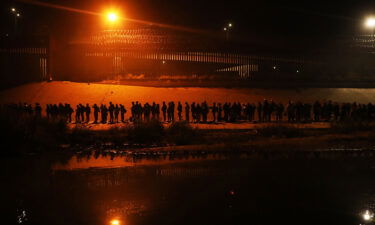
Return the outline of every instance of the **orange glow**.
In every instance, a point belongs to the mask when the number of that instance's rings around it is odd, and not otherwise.
[[[177,30],[195,33],[198,33],[216,37],[217,33],[209,30],[199,29],[187,27],[179,26],[168,24],[159,23],[151,21],[144,20],[134,19],[127,17],[126,20],[129,21],[136,23],[150,25]],[[106,12],[103,16],[103,13],[92,11],[81,9],[74,8],[62,5],[53,4],[40,1],[36,0],[17,0],[25,3],[40,6],[57,9],[72,12],[83,14],[96,16],[101,17],[105,17],[107,16]],[[107,18],[106,17],[104,22],[109,23]],[[123,17],[118,16],[119,19],[122,19]]]
[[[366,24],[365,25],[369,28],[374,28],[375,26],[375,17],[370,17],[366,20]]]
[[[112,168],[127,167],[131,167],[143,165],[167,165],[171,163],[171,159],[170,161],[169,158],[165,159],[153,160],[141,159],[134,161],[132,157],[122,156],[117,156],[113,158],[105,156],[101,156],[97,158],[93,155],[88,159],[80,159],[76,156],[74,156],[66,163],[57,163],[52,166],[52,169],[57,171],[60,170],[73,170],[77,169],[100,168]],[[181,163],[202,161],[214,158],[211,156],[204,158],[183,158],[175,159],[172,163]]]
[[[120,225],[120,221],[118,219],[114,219],[110,221],[110,224],[113,225]]]
[[[91,15],[102,17],[107,17],[107,13],[104,14],[102,13],[86,10],[74,8],[66,6],[48,3],[36,0],[18,0],[24,3],[40,6],[57,9],[67,11],[78,13],[82,14]],[[175,25],[158,23],[151,21],[142,20],[129,18],[127,16],[126,20],[129,21],[141,24],[152,25],[160,27],[189,32],[198,33],[215,36],[218,34],[216,33],[208,30],[198,29],[188,27],[178,26]],[[118,19],[122,19],[123,17],[118,16]],[[106,23],[108,23],[108,19],[106,18],[105,19]],[[119,15],[118,12],[117,15]]]
[[[107,8],[107,9],[103,11],[102,16],[104,23],[105,26],[108,27],[120,26],[124,19],[121,12],[118,8]]]
[[[112,22],[116,22],[118,19],[118,17],[116,13],[114,12],[109,12],[107,15],[107,17],[108,21]]]

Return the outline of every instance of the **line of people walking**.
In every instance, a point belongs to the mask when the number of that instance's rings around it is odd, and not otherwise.
[[[245,103],[235,102],[215,103],[209,104],[205,101],[201,103],[194,102],[190,103],[173,102],[151,103],[132,102],[128,118],[127,116],[128,111],[123,104],[115,104],[110,101],[108,105],[104,104],[90,106],[90,104],[77,104],[74,109],[70,104],[47,104],[45,110],[47,118],[52,119],[62,118],[71,123],[107,123],[112,124],[116,123],[135,122],[157,120],[165,122],[186,121],[195,123],[222,122],[236,122],[240,121],[257,122],[269,122],[278,121],[299,122],[340,121],[352,119],[357,120],[375,120],[375,106],[371,103],[366,104],[352,103],[340,103],[329,101],[322,102],[306,103],[289,101],[286,105],[265,99],[266,100],[256,103]],[[42,118],[42,108],[40,104],[36,102],[35,106],[26,103],[22,104],[8,104],[7,108],[12,108],[27,114]]]

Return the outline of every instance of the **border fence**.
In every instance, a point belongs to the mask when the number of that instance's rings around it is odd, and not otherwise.
[[[255,43],[180,32],[149,26],[138,27],[134,26],[126,29],[106,30],[80,37],[70,37],[66,38],[47,36],[22,36],[1,39],[0,48],[0,66],[2,86],[6,87],[34,81],[47,80],[95,81],[108,80],[135,79],[148,80],[177,79],[245,80],[254,81],[315,81],[319,82],[326,81],[333,83],[337,81],[359,81],[364,82],[373,81],[373,74],[375,66],[372,62],[374,57],[371,51],[368,47],[358,44],[361,39],[355,38],[351,40],[337,40],[334,45],[327,47],[316,42],[310,46],[302,42],[293,47],[276,44],[262,45]]]

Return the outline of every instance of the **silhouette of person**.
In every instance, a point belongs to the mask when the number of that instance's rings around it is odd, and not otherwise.
[[[121,104],[120,103],[120,108],[121,118],[121,122],[125,122],[125,114],[127,111],[125,107]]]
[[[166,104],[163,100],[162,107],[163,118],[164,122],[165,122],[167,118],[166,119],[167,108]]]
[[[118,123],[119,122],[118,117],[119,117],[120,109],[117,103],[114,108],[114,112],[115,122]]]
[[[109,104],[108,112],[109,110],[110,121],[108,122],[113,123],[114,123],[114,106],[111,101]]]
[[[182,119],[182,114],[183,108],[181,102],[178,102],[177,110],[178,114],[179,121],[183,120]]]
[[[213,122],[217,122],[217,118],[218,108],[216,104],[216,102],[214,102],[212,108]]]
[[[75,121],[76,123],[80,123],[80,113],[81,115],[80,111],[81,111],[80,105],[78,105],[76,106],[75,115]]]
[[[217,119],[219,122],[222,121],[222,113],[223,109],[221,103],[218,103],[218,112]]]
[[[72,115],[74,111],[70,104],[67,104],[68,119],[68,122],[71,123],[72,121]]]
[[[190,120],[190,106],[187,101],[186,103],[185,101],[185,119],[188,123]]]
[[[42,109],[39,103],[36,103],[35,110],[35,115],[37,118],[41,118],[42,116]]]
[[[86,123],[89,123],[90,120],[91,108],[89,105],[90,104],[86,104],[85,112],[86,114]]]
[[[94,104],[93,108],[94,110],[94,123],[97,124],[98,122],[98,117],[100,109],[99,108],[97,105],[98,104]]]

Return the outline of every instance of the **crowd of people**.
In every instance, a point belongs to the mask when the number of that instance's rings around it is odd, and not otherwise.
[[[290,101],[286,105],[265,99],[266,100],[256,103],[246,103],[234,102],[216,103],[208,104],[206,101],[201,103],[192,102],[191,104],[187,102],[183,104],[179,102],[148,103],[132,102],[129,113],[123,104],[115,104],[110,101],[108,105],[104,104],[97,105],[83,104],[77,104],[74,109],[70,104],[47,104],[44,110],[47,118],[52,119],[63,119],[70,123],[106,123],[113,124],[117,123],[134,122],[157,120],[164,122],[185,121],[194,123],[223,122],[236,122],[240,121],[257,122],[271,122],[275,121],[302,122],[309,122],[355,120],[375,120],[375,106],[371,103],[366,104],[352,103],[338,103],[330,101],[309,103],[296,102]],[[24,103],[3,105],[2,107],[38,117],[42,117],[44,115],[42,106],[38,103],[34,105]]]

